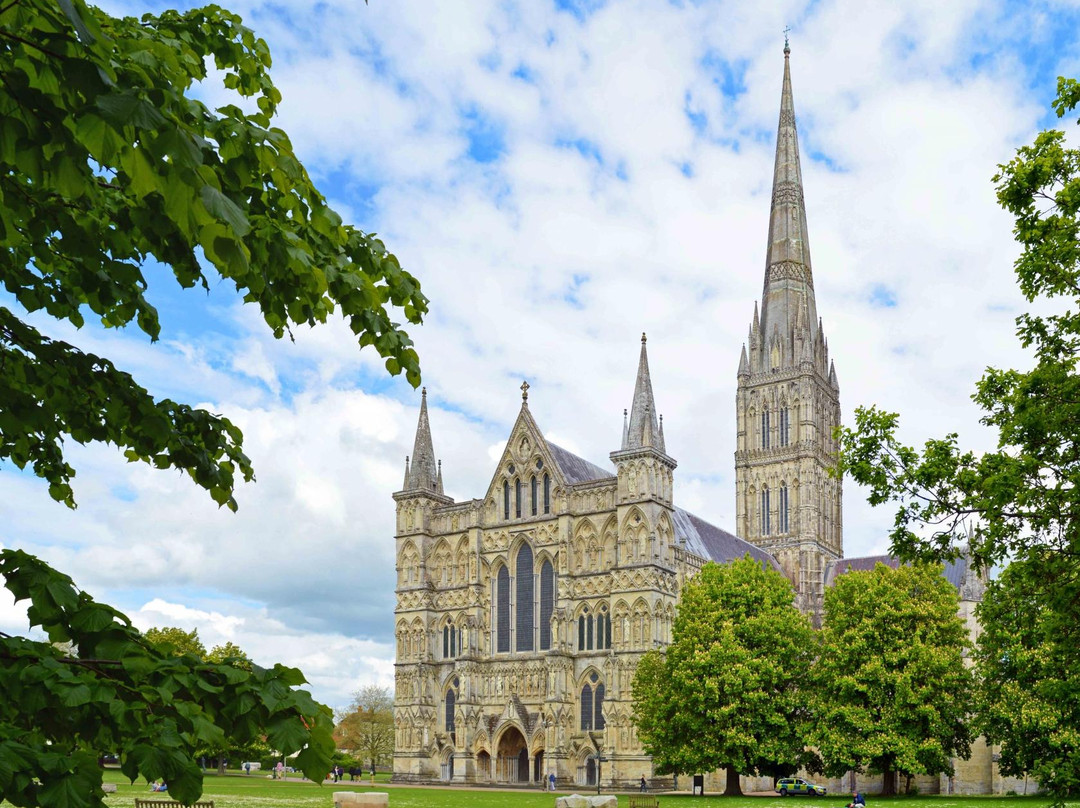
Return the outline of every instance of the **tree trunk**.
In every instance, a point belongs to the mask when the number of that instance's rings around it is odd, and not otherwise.
[[[895,796],[896,792],[896,773],[891,766],[887,765],[883,772],[883,783],[882,796],[888,797]]]
[[[724,796],[742,796],[740,780],[739,774],[733,765],[729,764],[726,768],[726,783]]]
[[[218,774],[222,776],[225,775],[226,769],[226,760],[224,755],[219,755],[218,760]]]

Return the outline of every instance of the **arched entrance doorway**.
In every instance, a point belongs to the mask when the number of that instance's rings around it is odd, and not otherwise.
[[[583,785],[590,786],[595,786],[597,781],[597,764],[594,756],[590,756],[586,758],[582,773]]]
[[[452,780],[454,775],[454,755],[451,750],[444,759],[443,763],[441,765],[441,780],[448,782]]]
[[[509,727],[503,734],[499,741],[497,751],[496,781],[513,783],[522,782],[529,782],[530,771],[528,750],[525,738],[516,727]]]
[[[544,779],[544,768],[543,764],[544,758],[544,751],[541,749],[535,753],[534,758],[533,782],[542,782]]]

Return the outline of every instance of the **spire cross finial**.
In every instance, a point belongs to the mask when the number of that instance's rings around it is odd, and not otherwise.
[[[647,338],[645,332],[642,333],[641,341],[643,344],[647,342]]]
[[[790,31],[790,26],[786,26],[783,31],[785,38],[784,51],[785,55],[790,53],[790,49],[788,35]]]
[[[523,381],[521,386],[523,402],[527,402],[528,398],[528,391],[530,387],[527,381]]]

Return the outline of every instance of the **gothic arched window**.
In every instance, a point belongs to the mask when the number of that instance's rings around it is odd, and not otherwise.
[[[596,619],[596,642],[595,646],[598,650],[602,650],[611,648],[611,618],[607,611],[606,606],[601,606]]]
[[[544,498],[544,513],[546,514],[550,513],[551,494],[550,479],[549,475],[545,474],[543,478]]]
[[[592,688],[589,684],[585,684],[581,691],[580,704],[581,717],[580,728],[584,731],[593,729],[593,693]]]
[[[535,516],[538,512],[538,481],[534,474],[531,478],[530,489],[531,487],[531,514]]]
[[[496,652],[505,653],[510,651],[510,576],[507,566],[502,566],[497,574],[495,599],[496,605]]]
[[[531,547],[527,544],[523,544],[517,552],[515,578],[517,583],[516,602],[516,641],[515,645],[517,651],[532,651],[534,647],[534,598],[533,553]]]
[[[770,412],[766,407],[761,414],[761,448],[766,449],[770,448]]]
[[[551,621],[554,604],[555,578],[553,564],[549,561],[545,561],[541,567],[540,576],[539,621],[539,644],[540,650],[549,650],[551,646]]]
[[[790,445],[790,412],[789,408],[785,406],[779,412],[779,445],[783,447]]]
[[[789,498],[787,484],[782,484],[779,490],[779,502],[778,525],[780,533],[789,533]]]
[[[445,724],[447,733],[449,734],[453,743],[456,743],[455,719],[456,693],[455,689],[458,685],[458,680],[456,677],[451,686],[447,691],[445,701]]]
[[[520,479],[515,479],[515,514],[516,518],[520,518],[522,514],[521,502],[522,492],[522,485]]]
[[[504,481],[503,493],[504,497],[504,519],[510,519],[510,489],[508,481]]]
[[[761,535],[766,536],[771,535],[770,506],[770,492],[768,487],[764,487],[761,493]]]
[[[603,683],[600,683],[595,686],[593,716],[595,729],[598,731],[605,729],[606,723],[603,712],[603,705],[605,694],[605,687]]]

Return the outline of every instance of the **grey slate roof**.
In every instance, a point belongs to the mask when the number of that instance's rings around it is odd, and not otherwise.
[[[547,444],[555,461],[567,482],[574,484],[616,477],[611,471],[604,469],[548,441]]]
[[[721,563],[729,562],[742,558],[747,554],[753,558],[777,570],[781,569],[771,554],[753,545],[683,509],[676,507],[674,511],[674,518],[676,538],[684,542],[686,549],[706,559]]]
[[[899,567],[902,562],[896,557],[889,555],[876,555],[863,557],[843,558],[827,563],[825,574],[825,587],[831,586],[839,576],[849,571],[871,571],[877,563],[882,563],[891,568],[895,569]],[[965,555],[944,565],[944,577],[960,592],[968,571],[968,559]]]

